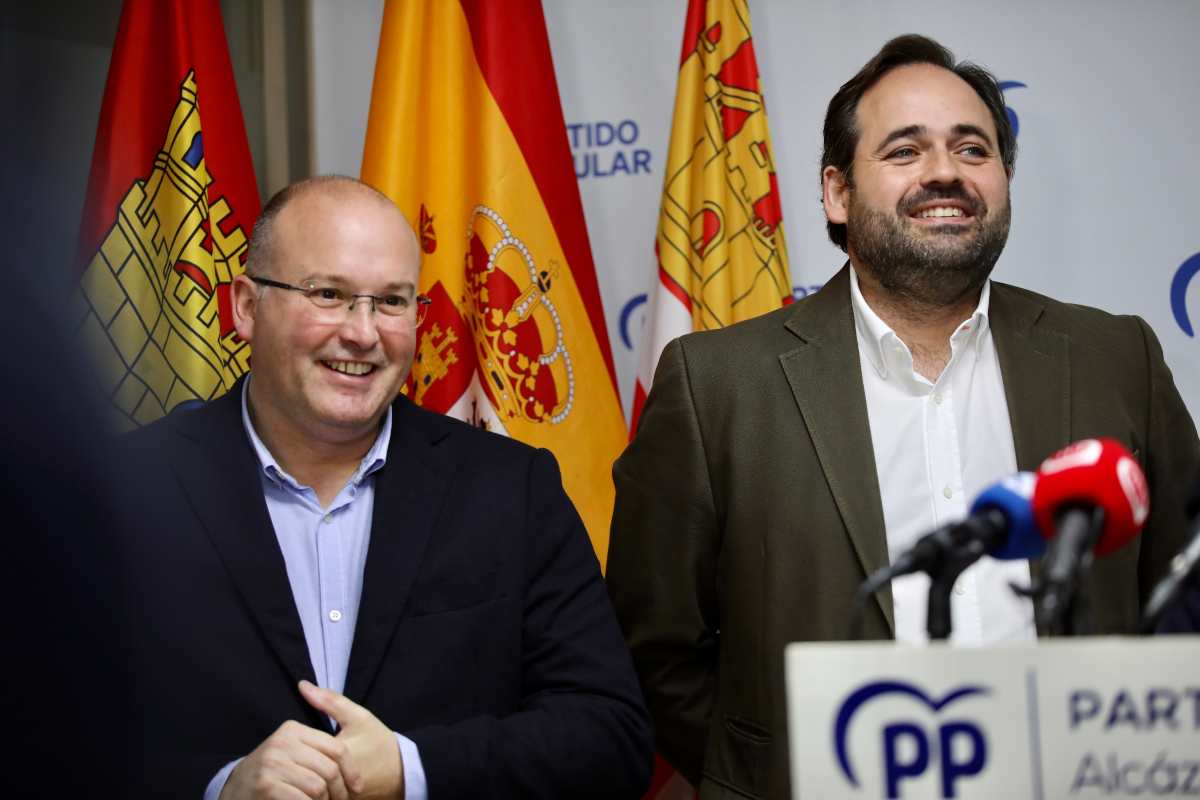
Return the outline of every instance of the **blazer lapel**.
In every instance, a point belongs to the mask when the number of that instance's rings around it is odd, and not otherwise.
[[[437,447],[438,442],[449,433],[448,429],[434,430],[424,412],[417,409],[406,399],[400,398],[394,406],[393,431],[386,465],[376,475],[374,510],[358,618],[352,648],[344,694],[360,704],[369,692],[402,614],[433,532],[439,510],[450,481],[453,466],[448,447]]]
[[[1037,325],[1044,309],[1041,302],[1006,285],[993,283],[989,317],[1003,379],[1013,435],[1018,469],[1034,471],[1046,457],[1067,443],[1070,434],[1069,349],[1066,334]]]
[[[241,381],[223,397],[196,411],[177,412],[176,431],[194,446],[175,453],[173,467],[198,519],[212,542],[237,589],[270,646],[294,683],[304,679],[315,682],[315,676],[282,555],[265,503],[259,475],[259,464],[244,432],[241,416]],[[324,718],[313,710],[314,720]]]
[[[889,563],[884,521],[853,318],[849,303],[849,267],[845,267],[808,302],[803,312],[792,315],[784,326],[803,341],[800,346],[780,356],[780,362],[813,443],[814,449],[848,534],[866,576]],[[884,586],[875,596],[891,631],[895,635],[891,589]]]

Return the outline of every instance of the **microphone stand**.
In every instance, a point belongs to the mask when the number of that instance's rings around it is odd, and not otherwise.
[[[929,571],[931,582],[927,597],[927,613],[926,626],[930,641],[943,641],[948,639],[952,630],[951,607],[951,594],[954,584],[963,571],[986,553],[986,547],[979,541],[971,541],[965,547],[943,551],[937,567]]]
[[[1103,529],[1105,512],[1101,506],[1088,509],[1068,509],[1059,516],[1059,528],[1043,563],[1043,571],[1034,593],[1036,601],[1036,617],[1039,628],[1054,636],[1075,636],[1085,632],[1089,626],[1087,598],[1079,591],[1082,583],[1088,577],[1094,558],[1093,549]]]

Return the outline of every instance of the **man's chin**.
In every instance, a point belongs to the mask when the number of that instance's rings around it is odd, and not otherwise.
[[[314,408],[316,421],[327,431],[336,432],[350,436],[360,436],[377,428],[389,404],[376,401],[347,404],[342,403],[319,405]]]

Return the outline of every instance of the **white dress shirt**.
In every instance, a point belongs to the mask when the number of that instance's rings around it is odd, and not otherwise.
[[[943,524],[964,518],[975,496],[994,482],[1016,472],[1016,459],[1003,381],[988,321],[990,281],[985,284],[976,310],[950,337],[951,358],[935,383],[915,372],[910,349],[864,300],[855,271],[851,267],[851,296],[873,449],[882,502],[889,556],[892,562],[925,534]],[[1028,587],[1031,575],[1026,561],[999,561],[985,556],[961,574],[951,595],[952,643],[977,645],[1036,638],[1032,603],[1009,589],[1010,581]],[[892,584],[896,641],[910,643],[926,642],[926,607],[929,579],[924,573],[897,578]]]

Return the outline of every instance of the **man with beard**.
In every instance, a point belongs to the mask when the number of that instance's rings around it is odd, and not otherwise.
[[[1051,452],[1082,437],[1107,436],[1122,440],[1146,468],[1154,496],[1142,538],[1096,564],[1088,582],[1097,633],[1131,632],[1150,587],[1183,543],[1183,480],[1200,468],[1200,444],[1152,333],[1142,320],[1073,306],[988,279],[1007,237],[1016,145],[999,88],[986,69],[956,62],[946,49],[925,37],[904,36],[890,42],[833,96],[826,118],[821,179],[830,236],[850,261],[821,291],[778,311],[720,331],[692,334],[673,342],[662,354],[636,437],[613,468],[617,491],[607,581],[651,709],[659,752],[699,788],[701,797],[787,797],[789,788],[782,648],[789,642],[845,639],[857,585],[939,524],[963,518],[978,491],[1019,469],[1032,470]],[[953,642],[975,645],[1036,637],[1031,603],[1010,591],[1009,583],[1030,584],[1030,565],[984,559],[963,573],[952,594]],[[867,638],[923,641],[927,578],[914,575],[879,591],[864,609]]]

